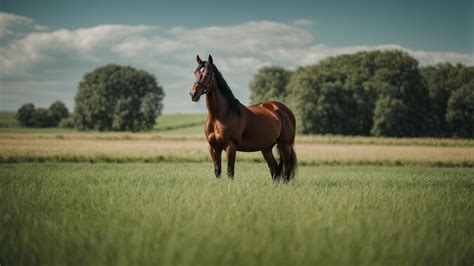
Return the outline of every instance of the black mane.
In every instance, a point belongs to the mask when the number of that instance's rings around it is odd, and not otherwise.
[[[220,72],[214,64],[211,64],[217,84],[218,88],[222,94],[223,94],[227,101],[230,107],[235,113],[240,114],[241,112],[239,105],[240,103],[238,99],[234,96],[229,86],[225,80]]]

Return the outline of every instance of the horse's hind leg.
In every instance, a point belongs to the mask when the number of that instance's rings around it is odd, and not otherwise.
[[[270,171],[272,178],[273,181],[277,181],[279,177],[278,166],[278,165],[274,157],[272,152],[272,148],[270,148],[262,150],[262,153],[266,161]]]
[[[294,175],[296,166],[296,155],[291,144],[282,143],[278,143],[278,148],[280,152],[280,156],[282,163],[283,164],[279,166],[282,167],[283,182],[289,182]]]

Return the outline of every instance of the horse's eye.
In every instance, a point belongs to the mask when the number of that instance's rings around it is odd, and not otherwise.
[[[205,70],[204,66],[203,69],[202,67],[200,71],[202,74]]]

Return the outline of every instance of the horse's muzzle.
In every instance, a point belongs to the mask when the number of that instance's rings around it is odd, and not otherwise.
[[[192,101],[197,102],[199,100],[200,96],[200,94],[196,92],[195,93],[191,92],[188,94],[190,94]]]

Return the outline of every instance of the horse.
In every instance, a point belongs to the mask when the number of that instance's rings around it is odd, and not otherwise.
[[[297,165],[297,159],[294,147],[295,140],[296,120],[291,110],[285,105],[276,101],[264,102],[249,106],[245,106],[236,99],[227,83],[214,63],[211,54],[205,62],[197,54],[196,59],[198,65],[194,72],[195,79],[190,94],[192,101],[197,102],[204,93],[206,97],[206,103],[208,114],[204,130],[205,136],[209,144],[209,152],[214,164],[214,172],[217,179],[221,174],[221,154],[224,149],[227,156],[227,175],[232,181],[234,177],[234,168],[237,151],[246,152],[261,152],[268,166],[273,181],[289,182],[294,177]],[[275,159],[272,150],[276,144],[279,156],[279,163]]]

